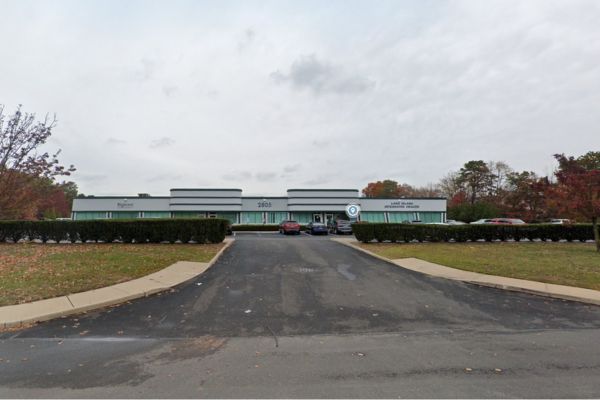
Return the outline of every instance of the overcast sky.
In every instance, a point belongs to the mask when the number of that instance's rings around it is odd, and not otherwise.
[[[36,114],[56,113],[59,121],[48,149],[62,148],[61,161],[79,169],[72,177],[86,194],[132,194],[143,192],[165,196],[171,187],[230,187],[243,189],[245,194],[284,195],[287,188],[362,188],[370,181],[389,178],[419,186],[433,182],[470,159],[505,161],[514,168],[548,174],[553,169],[552,154],[559,152],[576,155],[600,148],[600,1],[345,1],[238,1],[9,1],[1,0],[0,102],[12,112],[17,104]]]

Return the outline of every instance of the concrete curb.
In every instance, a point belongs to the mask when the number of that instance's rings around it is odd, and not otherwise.
[[[27,303],[0,307],[0,329],[12,328],[65,316],[84,312],[122,303],[131,300],[151,295],[171,288],[198,276],[211,267],[235,240],[231,238],[226,238],[222,249],[207,263],[180,261],[152,274],[133,280],[98,289]]]
[[[396,259],[392,260],[381,256],[370,251],[357,246],[358,241],[351,239],[332,238],[332,240],[394,265],[430,276],[454,280],[511,291],[520,292],[542,296],[585,303],[597,305],[600,305],[600,291],[576,287],[552,284],[534,281],[497,276],[461,270],[429,262],[415,258]]]

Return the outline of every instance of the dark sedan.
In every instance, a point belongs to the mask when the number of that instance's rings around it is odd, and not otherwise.
[[[317,222],[311,222],[306,226],[306,231],[311,234],[323,234],[327,235],[328,234],[328,230],[327,225]]]

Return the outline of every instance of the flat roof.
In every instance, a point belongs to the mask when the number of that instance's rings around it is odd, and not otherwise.
[[[170,191],[238,191],[242,192],[242,189],[228,188],[171,188]]]

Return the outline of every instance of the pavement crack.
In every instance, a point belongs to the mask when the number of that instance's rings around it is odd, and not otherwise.
[[[278,348],[279,346],[278,338],[273,330],[268,326],[266,326],[266,329],[270,332],[273,337],[275,341],[275,347]]]

